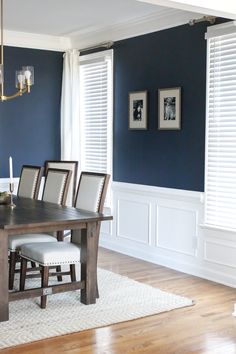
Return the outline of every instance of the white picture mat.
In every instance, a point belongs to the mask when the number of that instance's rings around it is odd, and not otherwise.
[[[141,91],[139,92],[133,92],[129,93],[129,129],[147,129],[147,92],[145,91]],[[133,113],[133,102],[138,100],[142,100],[143,102],[142,114],[142,118],[139,122],[139,120],[134,120]]]
[[[181,97],[180,88],[175,88],[171,89],[160,89],[159,92],[159,98],[158,102],[159,106],[158,112],[159,110],[159,118],[158,116],[159,121],[158,128],[161,129],[181,129],[180,123],[181,117],[180,118],[181,102]],[[164,99],[168,97],[175,97],[175,108],[176,116],[174,120],[165,120],[164,117],[165,112],[164,111],[164,107],[165,107],[164,103]]]

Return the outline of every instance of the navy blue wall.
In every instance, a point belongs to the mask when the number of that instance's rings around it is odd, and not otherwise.
[[[192,27],[185,25],[130,39],[116,42],[114,57],[114,77],[115,83],[114,106],[114,142],[113,179],[117,181],[197,191],[203,191],[204,183],[205,100],[206,90],[206,43],[204,36],[206,29],[206,24],[199,24]],[[158,88],[178,87],[182,87],[182,129],[178,131],[157,131],[157,92]],[[143,131],[128,130],[128,92],[148,89],[149,94],[148,103],[148,131]]]
[[[50,51],[5,47],[4,51],[5,57],[5,94],[9,95],[15,92],[15,71],[25,65],[33,65],[35,72],[35,83],[30,94],[24,94],[23,96],[7,102],[0,103],[0,177],[8,177],[8,156],[13,156],[14,172],[15,177],[19,175],[22,164],[35,164],[43,165],[46,159],[60,159],[60,107],[62,64],[62,53]]]

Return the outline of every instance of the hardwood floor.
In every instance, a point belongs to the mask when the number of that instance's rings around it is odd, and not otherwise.
[[[152,286],[192,298],[197,302],[195,306],[185,308],[128,322],[117,324],[107,327],[64,336],[3,350],[0,354],[75,354],[79,353],[88,354],[126,354],[130,353],[167,354],[201,353],[208,354],[231,354],[236,353],[236,318],[232,316],[233,305],[236,300],[236,289],[231,288],[143,261],[103,249],[99,249],[99,266],[103,268],[129,277]]]

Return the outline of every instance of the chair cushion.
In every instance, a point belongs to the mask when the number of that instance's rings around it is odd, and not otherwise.
[[[21,251],[21,256],[37,263],[44,266],[58,265],[69,264],[75,264],[80,262],[80,248],[72,243],[62,242],[53,243],[53,242],[42,242],[40,243],[26,244],[22,246]]]
[[[30,243],[49,242],[57,242],[57,239],[54,237],[50,235],[44,234],[23,234],[21,235],[12,235],[8,237],[8,249],[11,251],[20,251],[20,250],[23,244]]]

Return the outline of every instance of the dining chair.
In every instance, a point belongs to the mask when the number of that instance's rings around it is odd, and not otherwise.
[[[49,273],[49,266],[57,266],[70,265],[70,272],[71,282],[75,282],[76,278],[75,265],[80,263],[80,247],[82,234],[72,232],[72,237],[70,242],[66,242],[50,243],[51,242],[26,244],[21,247],[21,260],[20,283],[20,289],[22,292],[25,288],[27,262],[32,261],[38,263],[42,269],[41,274],[41,287],[45,289],[48,285]],[[106,195],[110,175],[106,174],[85,172],[81,172],[75,203],[75,207],[83,210],[94,212],[102,212]],[[47,295],[41,295],[41,308],[46,308]],[[100,228],[100,223],[97,223],[96,231],[99,236]],[[65,286],[67,285],[63,283],[65,291],[70,290]],[[96,263],[97,259],[98,249],[96,249]]]
[[[68,161],[50,160],[46,160],[45,163],[45,173],[46,175],[48,169],[50,168],[59,169],[70,170],[71,172],[71,177],[69,185],[67,197],[65,205],[69,206],[73,206],[74,204],[76,190],[77,178],[78,165],[78,161]]]
[[[45,167],[45,172],[47,172],[48,168],[63,169],[67,169],[71,171],[71,176],[67,197],[65,204],[67,206],[72,206],[74,205],[76,189],[77,179],[78,165],[78,161],[66,160],[46,160],[44,165]],[[69,230],[65,230],[64,232],[62,231],[58,231],[56,236],[59,241],[63,241],[66,236],[67,238],[71,236],[71,234]],[[51,233],[54,234],[55,237],[55,233]]]
[[[17,194],[20,197],[25,197],[33,199],[37,199],[38,197],[39,190],[42,176],[43,172],[43,168],[40,166],[23,165],[21,171],[20,177]]]
[[[64,205],[66,200],[67,195],[71,176],[71,171],[67,170],[59,169],[53,169],[51,168],[47,170],[43,192],[42,200],[48,202]],[[9,289],[13,290],[17,257],[21,252],[22,246],[27,243],[57,242],[57,238],[52,235],[48,234],[41,233],[39,234],[30,234],[14,235],[10,235],[8,239],[8,249],[10,253],[9,262]]]

